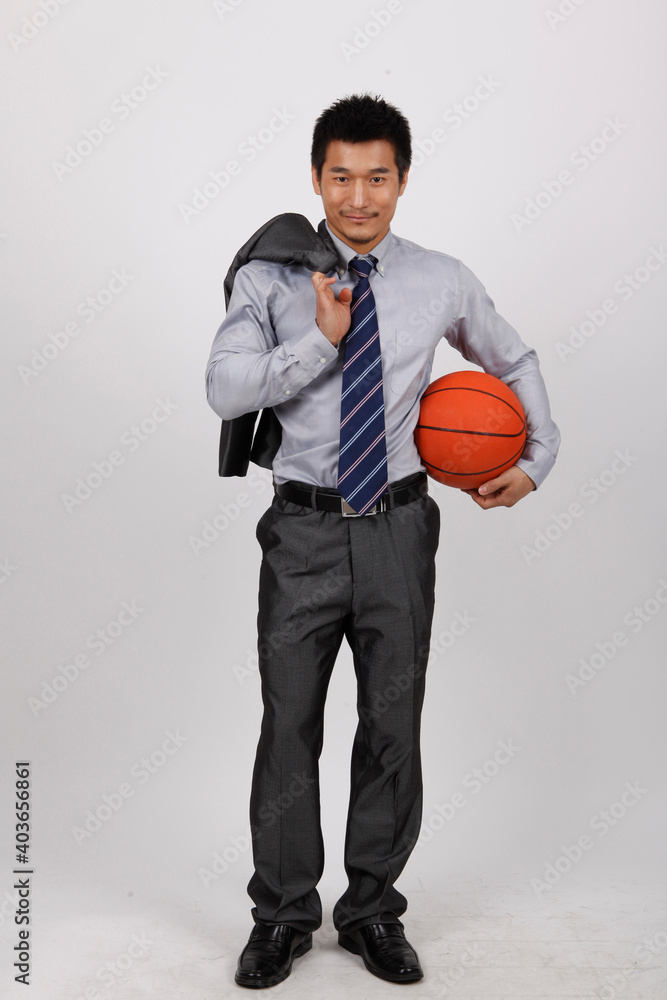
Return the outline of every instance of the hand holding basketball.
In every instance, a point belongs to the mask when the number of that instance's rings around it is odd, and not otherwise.
[[[476,489],[463,489],[478,505],[484,509],[501,506],[511,507],[537,487],[531,478],[517,466],[512,466],[493,479],[486,482]],[[479,493],[483,490],[484,494]]]

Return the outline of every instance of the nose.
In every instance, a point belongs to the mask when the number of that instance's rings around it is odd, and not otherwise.
[[[348,189],[348,198],[350,206],[359,209],[368,203],[368,190],[366,185],[363,180],[360,178],[355,181],[353,181]]]

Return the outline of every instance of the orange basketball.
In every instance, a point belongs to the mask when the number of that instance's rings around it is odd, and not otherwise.
[[[445,485],[466,489],[475,488],[512,466],[522,453],[526,438],[526,421],[522,406],[514,392],[501,380],[484,372],[460,371],[445,375],[431,383],[422,396],[418,423],[415,430],[415,443],[428,474]]]

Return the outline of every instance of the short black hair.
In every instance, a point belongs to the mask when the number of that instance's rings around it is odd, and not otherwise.
[[[385,140],[392,143],[400,184],[410,165],[412,156],[411,133],[408,121],[401,112],[378,95],[374,97],[367,93],[347,96],[337,101],[321,113],[314,126],[311,150],[311,162],[320,181],[328,145],[331,141],[362,142]]]

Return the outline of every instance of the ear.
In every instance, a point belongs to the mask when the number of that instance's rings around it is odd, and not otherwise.
[[[321,188],[316,169],[313,165],[311,169],[312,182],[314,191],[317,195],[321,195]]]
[[[411,168],[408,168],[405,173],[402,181],[400,185],[398,195],[399,197],[403,194],[408,181],[409,169]]]

